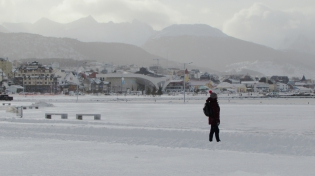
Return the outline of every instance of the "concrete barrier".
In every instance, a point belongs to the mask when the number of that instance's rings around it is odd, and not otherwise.
[[[68,118],[68,114],[64,113],[45,113],[45,118],[47,119],[51,119],[51,116],[54,115],[61,115],[61,119],[67,119]]]
[[[83,120],[83,116],[94,116],[94,120],[101,120],[101,114],[76,114],[76,119],[81,120]]]

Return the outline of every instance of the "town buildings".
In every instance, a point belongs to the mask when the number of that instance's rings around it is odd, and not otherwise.
[[[56,77],[53,69],[49,66],[43,65],[35,61],[34,62],[22,64],[21,66],[14,71],[14,84],[23,86],[24,88],[24,92],[30,92],[49,93],[57,93],[57,77]]]
[[[291,79],[286,76],[279,76],[275,75],[270,77],[267,76],[259,78],[248,75],[228,75],[220,76],[201,71],[198,69],[185,70],[177,68],[163,68],[160,66],[153,66],[151,69],[134,65],[124,65],[116,66],[113,64],[106,64],[102,65],[92,62],[94,64],[85,64],[79,68],[77,65],[72,68],[59,68],[58,64],[44,65],[36,61],[32,62],[22,63],[12,70],[12,63],[7,59],[0,59],[0,66],[3,72],[2,87],[2,92],[7,89],[7,92],[31,92],[60,94],[58,93],[68,94],[71,92],[76,93],[127,93],[133,91],[142,91],[162,89],[163,92],[182,92],[184,89],[184,84],[186,92],[208,92],[209,89],[214,90],[218,93],[234,93],[257,92],[261,93],[276,92],[314,92],[315,81],[304,77],[297,79]]]

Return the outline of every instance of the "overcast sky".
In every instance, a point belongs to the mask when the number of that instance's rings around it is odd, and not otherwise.
[[[155,29],[159,30],[171,24],[190,24],[203,23],[220,29],[227,34],[234,37],[270,46],[276,48],[285,37],[293,37],[302,34],[310,38],[315,38],[315,0],[264,0],[260,1],[252,0],[0,0],[0,23],[7,22],[26,22],[33,23],[43,17],[62,23],[70,22],[86,16],[91,15],[100,23],[112,21],[117,23],[122,22],[131,22],[134,18],[150,25]]]

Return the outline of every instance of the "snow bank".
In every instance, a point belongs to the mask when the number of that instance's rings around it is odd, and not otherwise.
[[[18,111],[16,107],[14,106],[9,106],[8,108],[7,106],[6,112],[15,113],[19,112]]]
[[[54,105],[43,101],[39,101],[34,103],[30,106],[37,107],[54,107]]]

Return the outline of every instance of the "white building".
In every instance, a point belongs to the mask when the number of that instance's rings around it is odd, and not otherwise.
[[[276,90],[280,92],[285,92],[289,91],[289,86],[286,84],[278,82],[277,84],[276,82]]]
[[[269,84],[261,82],[259,82],[259,84],[258,82],[254,88],[255,90],[253,91],[258,92],[269,92],[270,91],[270,87]]]
[[[257,81],[242,81],[241,84],[245,85],[245,86],[247,90],[247,91],[252,92],[254,92],[258,83],[260,82]]]

